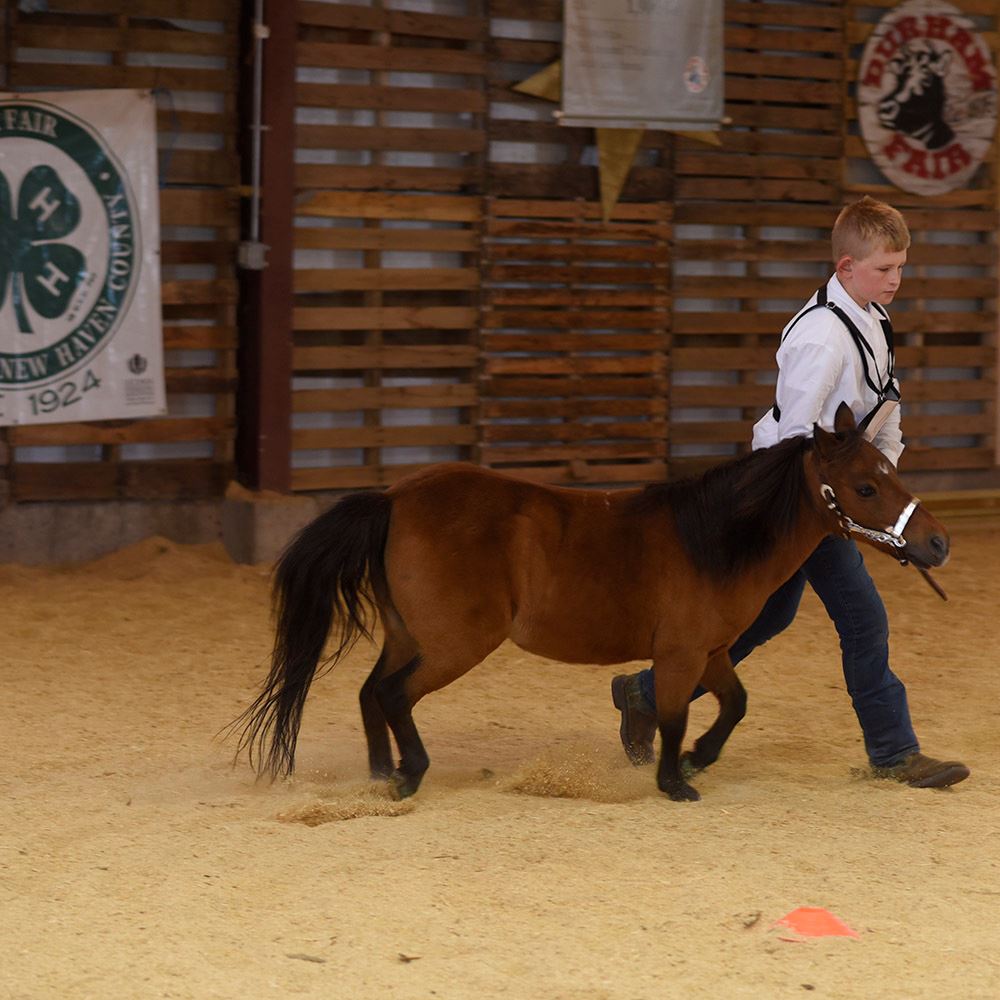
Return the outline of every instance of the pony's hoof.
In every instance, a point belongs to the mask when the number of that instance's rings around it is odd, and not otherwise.
[[[412,796],[417,790],[420,783],[420,779],[406,774],[398,769],[393,771],[388,780],[388,787],[391,797],[397,800],[401,800]]]
[[[686,782],[680,781],[671,783],[662,789],[672,801],[699,801],[701,797],[695,788]]]

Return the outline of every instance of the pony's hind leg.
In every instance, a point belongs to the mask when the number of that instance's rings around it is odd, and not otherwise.
[[[388,724],[377,694],[378,686],[383,677],[393,674],[408,664],[416,654],[416,645],[409,636],[393,628],[391,620],[385,620],[386,632],[384,644],[377,661],[359,692],[359,701],[368,749],[369,765],[371,777],[376,780],[389,779],[394,767]]]
[[[746,714],[747,696],[746,691],[733,669],[728,651],[723,650],[709,660],[701,682],[719,701],[719,713],[712,725],[696,742],[692,750],[683,754],[681,758],[681,766],[684,773],[691,774],[706,768],[717,760],[723,747],[735,727]]]
[[[399,764],[390,776],[391,789],[398,798],[405,798],[416,792],[429,765],[429,759],[412,716],[412,708],[423,696],[452,682],[470,670],[501,643],[502,635],[491,643],[480,643],[475,654],[466,648],[460,657],[453,648],[447,652],[422,649],[400,669],[384,676],[374,684],[375,696],[398,746],[400,757]],[[455,636],[451,646],[461,648],[463,644]]]

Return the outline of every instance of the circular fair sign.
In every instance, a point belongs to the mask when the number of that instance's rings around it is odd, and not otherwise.
[[[140,259],[133,197],[124,172],[99,135],[79,120],[53,105],[27,99],[0,101],[0,390],[31,389],[61,378],[87,363],[111,341],[134,291]]]
[[[932,196],[965,186],[987,154],[995,129],[997,110],[997,83],[991,53],[969,19],[952,5],[935,0],[910,0],[887,13],[875,28],[864,49],[859,71],[857,94],[861,133],[871,156],[889,180],[904,191]]]

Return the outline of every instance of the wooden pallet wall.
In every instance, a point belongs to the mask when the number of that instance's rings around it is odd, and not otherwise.
[[[857,124],[856,81],[863,47],[876,23],[895,3],[890,0],[848,1],[845,13],[847,17],[844,186],[847,201],[866,194],[891,202],[905,214],[913,238],[904,279],[891,310],[897,338],[897,366],[903,389],[905,450],[900,466],[905,470],[951,470],[992,468],[996,463],[997,293],[998,163],[996,145],[965,188],[938,196],[918,196],[896,189],[871,163]],[[974,18],[996,61],[1000,44],[1000,8],[991,0],[961,0],[955,5]]]
[[[480,460],[484,464],[555,482],[634,482],[664,479],[666,471],[668,360],[670,206],[662,201],[648,204],[619,203],[609,224],[602,223],[600,204],[580,200],[490,199],[484,238]]]
[[[829,273],[829,229],[841,204],[843,92],[843,11],[838,0],[813,3],[728,2],[725,6],[725,113],[732,122],[719,133],[719,147],[679,137],[676,155],[673,340],[671,359],[670,476],[694,473],[748,448],[753,424],[773,401],[774,355],[781,328]]]
[[[388,8],[299,2],[295,271],[292,489],[298,490],[350,488],[388,484],[427,461],[474,457],[480,232],[485,146],[486,21],[481,17],[433,15]]]
[[[239,218],[236,96],[241,2],[231,0],[48,0],[37,13],[25,12],[15,0],[4,0],[8,31],[5,48],[7,89],[21,91],[103,88],[152,88],[157,92],[161,193],[163,319],[168,411],[166,418],[19,427],[0,431],[0,476],[12,500],[147,498],[218,496],[231,476],[235,412],[235,255]]]
[[[527,0],[490,0],[489,134],[488,199],[482,253],[483,284],[480,462],[547,481],[589,483],[660,480],[666,473],[670,308],[671,138],[663,133],[648,133],[609,225],[601,222],[594,130],[562,127],[552,117],[556,104],[516,92],[511,87],[560,58],[562,4]]]

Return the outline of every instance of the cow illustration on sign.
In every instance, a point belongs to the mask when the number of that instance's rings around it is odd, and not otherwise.
[[[858,114],[862,135],[872,158],[890,181],[905,191],[926,195],[942,193],[968,185],[988,151],[996,123],[996,76],[989,48],[977,34],[971,21],[949,4],[931,0],[910,0],[886,14],[875,28],[863,51],[858,82]]]

